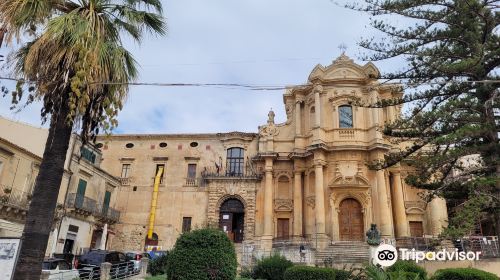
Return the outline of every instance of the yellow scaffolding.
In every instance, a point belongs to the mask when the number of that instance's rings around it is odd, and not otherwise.
[[[159,166],[155,177],[154,184],[153,195],[151,203],[151,208],[150,212],[149,225],[147,236],[148,239],[152,239],[154,230],[154,225],[156,212],[158,195],[159,185],[161,181],[161,179],[163,175],[164,168],[163,166]]]

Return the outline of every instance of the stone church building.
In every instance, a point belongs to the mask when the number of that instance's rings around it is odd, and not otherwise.
[[[386,170],[375,171],[368,168],[365,163],[382,158],[389,150],[397,148],[391,145],[381,132],[383,124],[398,117],[402,107],[370,108],[349,106],[350,97],[355,97],[366,103],[402,95],[393,85],[381,85],[377,80],[380,71],[371,63],[359,65],[343,54],[326,67],[319,65],[312,70],[306,85],[287,88],[283,96],[287,119],[284,123],[274,123],[274,112],[269,112],[267,123],[259,127],[257,133],[175,134],[124,134],[97,138],[103,155],[101,167],[121,180],[117,200],[117,207],[121,212],[120,223],[116,225],[116,234],[111,247],[120,250],[143,250],[146,245],[158,245],[164,250],[170,249],[183,231],[209,226],[221,227],[235,243],[251,246],[256,251],[270,251],[281,244],[305,244],[316,251],[327,250],[329,246],[347,241],[364,245],[365,233],[372,223],[376,224],[383,238],[390,240],[402,237],[436,236],[447,223],[446,201],[438,198],[427,203],[420,198],[418,190],[404,183],[404,178],[411,170],[404,166],[395,166]],[[160,168],[164,168],[157,194],[157,205],[152,207],[155,174]],[[151,226],[154,233],[151,239],[145,238]],[[151,212],[154,212],[154,222],[150,224]]]

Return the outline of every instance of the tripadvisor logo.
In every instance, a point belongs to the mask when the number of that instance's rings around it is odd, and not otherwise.
[[[397,261],[398,257],[398,253],[395,247],[391,245],[387,244],[382,244],[377,247],[377,248],[373,256],[375,264],[379,264],[380,266],[385,267],[391,266]]]
[[[438,251],[418,251],[413,248],[413,249],[400,248],[399,251],[393,246],[389,244],[383,244],[378,246],[373,256],[374,263],[384,267],[392,266],[397,260],[399,254],[400,260],[412,260],[417,263],[423,261],[454,261],[472,260],[477,261],[482,252],[460,252],[456,249],[451,251],[443,249]]]

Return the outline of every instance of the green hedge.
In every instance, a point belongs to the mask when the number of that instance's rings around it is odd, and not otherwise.
[[[148,267],[148,271],[151,275],[155,276],[156,275],[161,275],[166,273],[166,269],[168,258],[168,254],[164,254],[150,261]]]
[[[431,278],[431,280],[498,280],[499,277],[492,273],[472,268],[450,268],[448,269],[443,269],[437,270]]]
[[[335,280],[335,273],[334,269],[303,266],[295,266],[287,269],[284,274],[284,280]]]
[[[353,277],[352,272],[344,270],[338,269],[333,269],[333,270],[335,274],[335,280],[348,280],[352,278]]]
[[[415,262],[411,261],[407,261],[398,260],[395,264],[387,268],[386,272],[394,272],[398,271],[411,272],[417,274],[418,274],[420,279],[427,279],[427,273],[425,269],[417,265]]]
[[[261,259],[257,263],[254,269],[253,278],[255,279],[278,280],[284,280],[283,276],[285,272],[288,268],[293,266],[293,263],[282,256],[278,255],[273,255],[273,256]]]
[[[237,261],[233,244],[229,239],[224,232],[216,229],[201,229],[182,234],[178,239],[174,247],[169,253],[167,268],[167,278],[170,280],[208,280],[212,279],[225,280],[234,280],[236,276]]]

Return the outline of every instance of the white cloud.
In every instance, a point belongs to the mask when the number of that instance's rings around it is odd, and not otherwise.
[[[338,47],[342,42],[348,45],[348,54],[354,56],[360,52],[354,43],[362,36],[368,36],[371,31],[365,27],[368,21],[365,15],[342,8],[326,0],[309,1],[269,0],[184,0],[180,1],[162,1],[169,28],[168,36],[160,38],[146,36],[141,46],[126,40],[126,45],[133,53],[140,64],[140,81],[149,82],[222,83],[235,83],[277,85],[299,84],[305,82],[310,72],[317,63],[328,65],[339,53]],[[127,133],[221,132],[234,130],[256,132],[257,126],[265,123],[268,110],[272,107],[276,113],[278,122],[285,120],[282,92],[254,92],[245,90],[208,87],[185,88],[165,87],[133,86],[130,90],[130,96],[119,118],[120,125],[117,132]],[[33,105],[14,118],[39,125],[40,105]],[[10,99],[0,99],[0,114],[12,117],[8,109]]]

